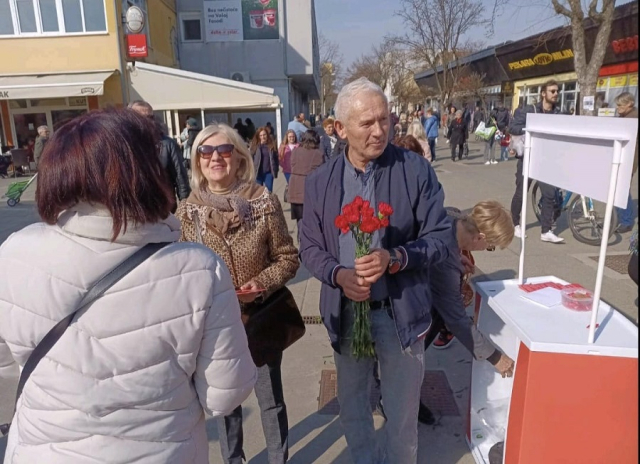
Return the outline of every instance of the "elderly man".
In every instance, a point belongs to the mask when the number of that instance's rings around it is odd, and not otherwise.
[[[166,170],[173,190],[174,190],[179,200],[186,199],[191,192],[188,175],[184,164],[184,160],[180,149],[176,141],[163,133],[159,124],[157,124],[158,132],[160,132],[161,138],[159,154],[161,163]],[[129,103],[128,108],[149,119],[154,120],[153,108],[149,103],[140,100]]]
[[[337,374],[340,417],[353,460],[357,464],[386,462],[408,464],[415,463],[417,458],[417,417],[420,392],[424,371],[424,349],[423,338],[431,323],[431,301],[428,267],[448,258],[453,236],[443,205],[444,193],[431,166],[419,156],[387,143],[390,121],[388,102],[382,90],[364,77],[344,86],[337,98],[335,127],[340,137],[349,141],[346,151],[315,170],[306,180],[303,218],[300,230],[300,254],[302,262],[322,283],[320,310],[333,347]],[[357,195],[375,205],[384,201],[394,208],[389,226],[373,234],[371,254],[355,261],[355,241],[350,233],[342,234],[333,222],[343,206],[351,202]],[[375,357],[355,359],[350,345],[354,316],[353,302],[370,300],[372,335],[375,346]],[[377,444],[369,402],[369,387],[375,358],[379,361],[383,402],[388,410],[386,428],[386,460]]]
[[[50,131],[47,125],[42,125],[37,128],[38,135],[35,142],[34,153],[34,160],[36,164],[36,170],[38,166],[40,158],[50,134]]]

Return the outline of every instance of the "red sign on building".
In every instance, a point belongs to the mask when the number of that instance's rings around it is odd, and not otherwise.
[[[140,58],[148,56],[148,51],[146,34],[127,34],[127,53],[128,57],[133,58]]]

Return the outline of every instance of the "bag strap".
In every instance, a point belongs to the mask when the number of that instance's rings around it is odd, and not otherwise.
[[[151,243],[146,245],[128,258],[111,271],[98,280],[89,290],[85,295],[79,304],[77,309],[56,324],[37,345],[29,357],[21,373],[18,385],[16,397],[16,406],[27,381],[39,363],[61,337],[69,326],[76,315],[82,310],[90,305],[103,295],[105,292],[147,259],[161,249],[170,244],[170,242],[165,242],[161,243]],[[8,425],[4,424],[0,430],[4,433],[5,425],[8,432]]]

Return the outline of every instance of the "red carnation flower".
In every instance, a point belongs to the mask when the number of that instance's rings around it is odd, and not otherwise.
[[[346,233],[350,230],[349,226],[349,222],[346,217],[340,215],[335,218],[334,223],[338,229],[340,229],[342,233]]]
[[[378,206],[379,211],[383,216],[388,217],[393,214],[394,210],[393,209],[389,204],[382,202],[380,202]]]
[[[382,227],[388,227],[389,225],[389,219],[385,217],[384,217],[380,219],[381,228]]]
[[[380,228],[380,220],[376,218],[372,217],[368,217],[363,219],[362,223],[360,225],[360,230],[365,233],[369,234],[373,233]]]
[[[359,196],[356,196],[352,202],[351,204],[356,206],[356,208],[360,209],[364,202],[363,198]]]

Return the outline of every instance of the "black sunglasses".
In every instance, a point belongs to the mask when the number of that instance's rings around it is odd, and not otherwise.
[[[220,156],[224,158],[230,158],[235,148],[233,144],[222,144],[217,146],[209,145],[200,145],[197,149],[197,151],[203,159],[210,159],[216,150]]]
[[[549,93],[554,94],[558,93],[558,89],[554,89],[556,90],[548,90]]]

